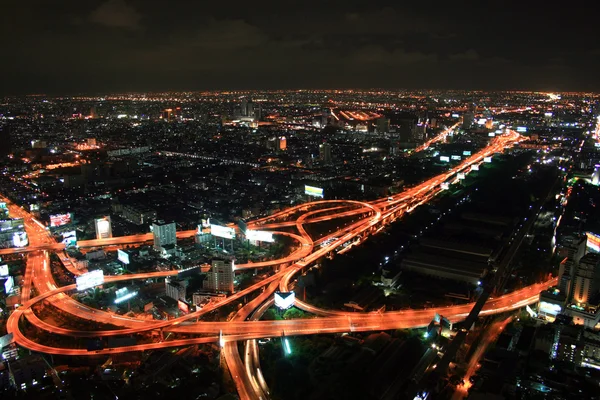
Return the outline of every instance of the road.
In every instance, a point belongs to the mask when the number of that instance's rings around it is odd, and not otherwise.
[[[484,158],[500,152],[521,140],[516,132],[497,137],[485,148],[461,162],[448,171],[395,195],[370,202],[346,200],[323,200],[295,206],[266,217],[248,222],[249,229],[269,229],[276,235],[285,235],[297,242],[294,251],[281,259],[236,265],[235,271],[251,268],[281,267],[276,273],[229,297],[222,302],[171,320],[159,321],[120,316],[83,305],[70,297],[76,285],[57,287],[50,272],[49,257],[50,252],[58,252],[69,271],[76,275],[82,274],[66,258],[61,245],[54,242],[45,227],[23,210],[9,203],[15,214],[24,217],[30,241],[20,307],[10,315],[7,326],[18,344],[33,351],[74,356],[94,356],[216,342],[222,337],[223,353],[241,398],[268,398],[268,389],[258,365],[258,350],[254,339],[272,337],[412,328],[427,326],[436,312],[455,322],[464,320],[474,304],[420,310],[408,310],[380,313],[349,313],[341,311],[320,309],[297,299],[297,306],[318,316],[310,319],[277,321],[258,321],[262,309],[266,311],[276,289],[288,290],[293,277],[324,256],[358,237],[362,240],[440,193],[442,183],[456,181],[458,172],[467,172],[472,165],[482,163]],[[140,334],[155,331],[179,333],[203,336],[186,339],[169,340],[91,351],[86,349],[51,346],[36,342],[21,332],[19,322],[23,317],[39,329],[70,337],[107,337]],[[537,301],[539,292],[557,283],[553,279],[489,300],[484,306],[480,314],[488,315],[514,310]],[[55,326],[41,319],[32,311],[31,306],[42,301],[76,317],[115,328],[85,331]],[[263,290],[236,313],[232,320],[215,322],[199,321],[201,316],[227,304],[234,304],[257,290]],[[336,231],[314,240],[305,229],[306,224],[350,217],[354,219]],[[151,241],[151,233],[131,236],[78,242],[82,246],[96,247],[120,245]],[[178,271],[159,272],[105,277],[107,283],[146,279],[176,275]],[[246,340],[244,360],[240,356],[236,342]],[[186,238],[197,234],[195,230],[178,232],[178,238]],[[296,232],[276,231],[281,228],[294,228]],[[442,140],[444,136],[440,135],[436,140]],[[31,297],[34,287],[36,295]]]

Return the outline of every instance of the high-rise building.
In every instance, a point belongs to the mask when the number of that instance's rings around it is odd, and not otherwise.
[[[467,111],[463,116],[463,128],[467,129],[471,128],[474,123],[474,121],[475,115],[473,111]]]
[[[588,253],[581,258],[578,265],[575,276],[573,288],[573,300],[579,303],[586,303],[597,293],[600,288],[600,254],[594,253]]]
[[[376,124],[377,131],[378,133],[382,133],[384,134],[389,132],[390,126],[390,121],[388,118],[382,117],[377,119]]]
[[[176,224],[173,222],[167,223],[161,220],[152,224],[152,230],[154,241],[154,248],[157,249],[164,247],[166,245],[175,245],[177,241],[176,234]]]
[[[583,236],[572,238],[563,245],[563,247],[566,251],[566,256],[559,266],[558,283],[558,287],[565,295],[567,299],[573,298],[573,284],[575,279],[575,275],[581,258],[585,255],[587,242],[587,238],[584,234]]]
[[[416,122],[414,118],[404,118],[399,121],[399,134],[400,142],[404,143],[408,143],[413,141]]]
[[[212,263],[211,270],[207,273],[206,278],[203,282],[203,289],[217,291],[233,293],[234,289],[234,274],[233,270],[234,266],[233,260],[231,263],[220,260],[213,260]]]
[[[186,300],[186,292],[188,284],[188,281],[184,280],[180,280],[171,278],[167,278],[165,281],[166,296],[171,298],[175,300]]]
[[[105,217],[95,219],[95,223],[96,239],[104,239],[112,237],[112,229],[111,220],[110,216],[103,216]]]
[[[285,136],[282,136],[278,138],[278,150],[283,151],[285,151],[287,148],[287,141]]]
[[[594,168],[594,171],[592,175],[592,184],[597,186],[600,185],[600,165],[596,165]]]
[[[323,143],[319,145],[319,157],[322,163],[326,165],[331,164],[332,160],[331,151],[331,145],[328,143]]]

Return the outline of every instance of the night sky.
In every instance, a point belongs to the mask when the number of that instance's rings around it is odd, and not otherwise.
[[[63,0],[3,0],[0,5],[0,25],[2,53],[0,60],[0,94],[50,93],[58,94],[177,90],[238,89],[346,88],[509,89],[600,91],[600,32],[591,2],[566,2],[556,6],[547,2],[527,1],[513,2],[445,2],[439,5],[432,1],[312,1],[278,0],[245,1]]]

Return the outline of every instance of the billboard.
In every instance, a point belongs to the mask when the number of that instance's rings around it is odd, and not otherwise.
[[[26,232],[20,231],[22,232],[17,232],[13,233],[13,245],[16,247],[24,247],[28,245],[29,243],[28,238]]]
[[[64,232],[62,235],[62,243],[67,247],[75,247],[77,246],[77,242],[76,231],[67,231],[69,232]]]
[[[450,160],[451,159],[447,156],[440,156],[440,161],[443,162],[449,162]]]
[[[210,225],[210,219],[208,218],[204,219],[201,220],[201,225],[203,228],[207,228],[210,227],[211,223]]]
[[[451,157],[451,161],[452,160],[460,161],[461,160],[461,156],[457,155],[452,155]]]
[[[7,276],[9,274],[9,270],[8,265],[0,265],[0,276]]]
[[[595,234],[591,232],[586,232],[587,240],[587,246],[588,250],[593,252],[598,253],[600,252],[600,236]]]
[[[484,157],[483,161],[486,163],[491,163],[492,161],[492,157]]]
[[[443,190],[447,190],[451,187],[450,186],[448,182],[443,182],[441,185],[441,189]]]
[[[323,189],[321,188],[315,187],[307,185],[305,185],[304,193],[307,195],[324,198]]]
[[[40,209],[39,204],[38,204],[32,203],[34,204],[30,204],[30,211],[32,212],[39,211]]]
[[[112,237],[112,232],[111,221],[110,216],[104,216],[106,217],[99,218],[95,220],[96,235],[96,239],[103,239]]]
[[[493,132],[489,132],[488,135],[488,137],[495,137],[496,135],[497,134]]]
[[[57,227],[69,224],[72,222],[72,214],[70,213],[64,213],[66,214],[62,214],[50,215],[50,227]]]
[[[464,172],[460,172],[457,174],[457,178],[460,180],[464,180],[465,178],[465,174]]]
[[[281,292],[277,291],[274,295],[274,299],[275,305],[279,308],[283,310],[291,308],[294,304],[295,300],[295,294],[293,291],[289,292]]]
[[[516,128],[516,131],[522,133],[527,132],[527,128],[525,127],[520,126]]]
[[[252,240],[268,242],[274,242],[274,240],[272,232],[253,230],[247,230],[246,233],[246,237],[248,240]]]
[[[120,249],[118,249],[117,252],[117,256],[118,260],[122,262],[124,264],[130,264],[130,260],[129,255],[128,253]]]
[[[114,302],[116,304],[129,300],[134,297],[137,296],[138,292],[136,291],[129,291],[127,287],[119,289],[115,292],[116,298]]]
[[[14,287],[14,280],[12,276],[8,276],[6,279],[5,283],[4,281],[5,294],[7,295],[11,293]]]
[[[218,237],[229,239],[234,239],[235,237],[235,230],[232,228],[212,224],[210,225],[211,233],[212,235]]]
[[[0,202],[0,209],[7,209],[7,207],[6,202]]]
[[[472,154],[472,152],[468,150],[464,150],[463,152],[463,156],[471,156]]]
[[[471,171],[479,171],[479,166],[478,164],[475,164],[471,165]]]
[[[76,278],[76,282],[77,290],[80,291],[86,290],[95,286],[100,285],[104,283],[104,275],[102,270],[93,270],[95,271],[88,272],[77,277]]]
[[[188,303],[184,301],[180,300],[178,300],[178,306],[179,310],[180,310],[186,314],[190,312],[190,308]]]
[[[549,303],[544,301],[540,301],[538,311],[545,314],[550,315],[556,316],[558,314],[562,311],[562,307],[558,304]]]

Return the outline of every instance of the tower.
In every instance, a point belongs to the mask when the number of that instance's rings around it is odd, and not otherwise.
[[[233,271],[234,267],[234,262],[229,263],[222,260],[213,260],[212,263],[211,270],[207,273],[206,278],[203,282],[203,288],[208,290],[217,291],[221,291],[233,293],[234,289],[234,275]]]
[[[597,293],[600,288],[600,254],[594,253],[588,253],[580,259],[576,272],[573,289],[573,300],[579,303],[586,303]]]
[[[152,230],[154,242],[154,248],[157,249],[164,247],[166,245],[176,245],[176,225],[174,222],[168,223],[163,222],[165,221],[158,221],[152,224]]]
[[[326,165],[331,164],[332,160],[331,153],[331,145],[328,143],[323,143],[319,145],[319,156],[322,163]]]

